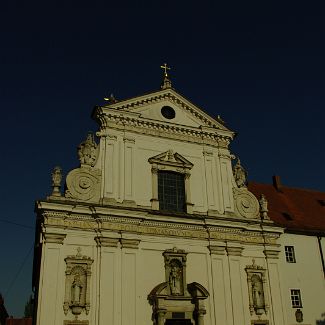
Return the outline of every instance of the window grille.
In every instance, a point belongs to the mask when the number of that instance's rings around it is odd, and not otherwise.
[[[184,175],[178,173],[166,171],[158,171],[158,191],[159,209],[162,210],[172,211],[179,212],[185,212],[185,194]]]
[[[286,261],[289,263],[296,263],[295,255],[294,246],[285,246],[285,253]]]
[[[302,306],[301,296],[300,289],[291,289],[291,299],[292,307],[295,308],[301,308]]]

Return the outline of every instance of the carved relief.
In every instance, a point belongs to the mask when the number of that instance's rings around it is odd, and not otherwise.
[[[233,172],[234,178],[236,183],[239,188],[243,187],[247,187],[247,172],[242,166],[239,158],[237,158],[237,161],[234,167]]]
[[[258,218],[259,216],[259,203],[256,197],[250,192],[245,188],[237,188],[239,189],[234,188],[233,191],[234,195],[235,207],[236,212],[241,216],[247,218]]]
[[[268,215],[268,202],[264,194],[261,194],[259,201],[260,207],[260,215],[262,220],[270,220],[269,216]]]
[[[92,259],[86,256],[81,256],[81,250],[79,247],[76,255],[69,256],[65,258],[66,266],[66,274],[65,297],[63,306],[64,312],[67,316],[69,309],[77,318],[84,310],[88,315],[90,308],[90,292],[89,288],[90,282]]]
[[[57,166],[53,169],[52,175],[51,173],[52,179],[52,196],[61,196],[61,187],[62,175],[62,171],[61,167]]]
[[[186,285],[186,257],[187,253],[183,250],[178,250],[174,248],[170,250],[166,250],[163,254],[165,259],[165,271],[166,281],[168,284],[168,290],[169,294],[174,295],[185,295],[184,289]]]
[[[97,145],[94,139],[94,135],[92,133],[88,133],[86,140],[81,143],[78,147],[78,157],[80,161],[81,166],[89,166],[93,167],[95,165],[97,158],[98,154],[98,150]]]
[[[84,201],[91,201],[95,202],[99,200],[100,196],[101,172],[99,169],[82,168],[78,168],[69,172],[67,176],[66,181],[67,189],[65,195],[67,198],[71,198]]]
[[[89,133],[85,141],[81,143],[78,147],[78,157],[80,161],[80,168],[77,168],[69,172],[66,178],[66,188],[65,197],[84,201],[98,202],[100,198],[101,170],[92,167],[96,164],[98,153],[98,147],[94,139],[94,135],[91,133]]]
[[[252,314],[255,312],[256,315],[262,315],[263,313],[267,314],[269,307],[267,302],[266,289],[267,282],[266,281],[266,270],[261,266],[256,265],[253,258],[253,265],[247,265],[245,269],[247,274],[247,278],[249,295],[249,305],[250,313]]]
[[[148,296],[149,303],[152,305],[152,319],[155,325],[163,325],[169,322],[165,320],[175,319],[176,318],[175,314],[182,314],[182,319],[186,319],[189,323],[197,325],[203,325],[206,312],[204,301],[209,295],[208,291],[200,284],[196,282],[187,284],[186,279],[186,259],[187,253],[183,250],[175,248],[167,250],[163,253],[165,261],[165,282],[161,283],[154,287]]]

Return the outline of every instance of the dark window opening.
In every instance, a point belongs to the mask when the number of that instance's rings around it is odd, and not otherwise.
[[[171,119],[175,118],[176,114],[174,109],[172,107],[168,106],[163,106],[161,109],[161,114],[167,119]]]
[[[185,194],[184,175],[178,173],[166,171],[158,171],[158,189],[159,209],[162,210],[180,212],[185,212]]]
[[[290,263],[296,263],[295,253],[294,246],[285,246],[285,253],[286,261]]]
[[[282,215],[288,220],[293,220],[293,217],[289,214],[285,212],[283,212]]]
[[[301,308],[302,306],[301,296],[300,289],[292,289],[291,292],[291,299],[292,307],[295,308]]]

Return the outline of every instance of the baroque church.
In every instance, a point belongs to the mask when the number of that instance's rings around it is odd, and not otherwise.
[[[215,119],[181,95],[173,88],[166,63],[163,67],[163,81],[160,89],[138,97],[117,101],[112,95],[107,104],[93,108],[92,117],[98,124],[96,137],[90,133],[78,147],[79,166],[63,176],[61,168],[56,166],[52,173],[52,194],[36,203],[36,235],[33,277],[36,311],[34,323],[38,325],[259,325],[316,324],[325,311],[325,286],[324,275],[325,193],[286,188],[282,185],[279,177],[274,177],[272,185],[247,182],[246,172],[239,158],[234,156],[229,149],[235,134],[220,118]]]

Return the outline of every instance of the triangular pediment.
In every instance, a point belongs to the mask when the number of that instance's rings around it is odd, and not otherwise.
[[[193,164],[181,155],[176,152],[175,154],[172,149],[167,151],[150,158],[149,157],[149,162],[151,163],[155,163],[161,165],[172,165],[190,169],[193,167]]]
[[[221,121],[212,117],[197,106],[195,105],[171,88],[168,88],[136,97],[109,104],[102,107],[116,110],[120,110],[126,113],[135,113],[141,118],[165,123],[195,128],[208,128],[232,132],[226,127],[225,127]],[[167,107],[167,114],[163,114],[164,107]],[[168,116],[168,109],[170,114]]]

